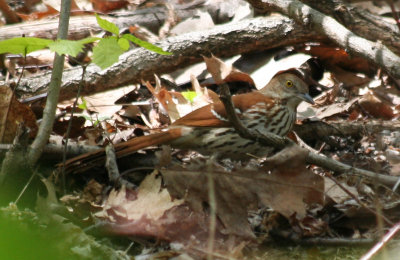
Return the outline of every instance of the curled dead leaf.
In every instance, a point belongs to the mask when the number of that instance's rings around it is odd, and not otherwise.
[[[367,112],[367,113],[376,118],[381,118],[387,120],[389,120],[395,117],[396,115],[393,110],[391,106],[383,101],[371,92],[367,92],[359,101],[360,106]]]
[[[23,124],[30,129],[30,137],[33,138],[37,133],[38,127],[36,121],[36,117],[28,105],[21,103],[17,100],[13,94],[11,89],[7,86],[1,86],[0,89],[0,143],[11,143],[13,140],[19,124]]]
[[[241,81],[250,83],[251,85],[255,85],[255,84],[252,78],[246,73],[242,72],[231,65],[229,65],[225,63],[224,62],[213,55],[210,58],[203,56],[203,58],[206,64],[207,68],[207,69],[211,74],[216,84],[218,84],[230,82]]]

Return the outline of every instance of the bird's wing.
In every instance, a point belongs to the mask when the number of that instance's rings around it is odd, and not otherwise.
[[[227,117],[226,111],[223,104],[220,100],[219,102],[205,106],[194,111],[175,121],[172,125],[175,126],[187,126],[210,127],[227,127],[231,126],[231,125]],[[265,104],[265,108],[268,109],[274,103],[272,99],[258,92],[252,92],[250,93],[242,94],[231,97],[236,111],[239,117],[241,113],[247,110],[253,106],[253,105],[261,103]]]

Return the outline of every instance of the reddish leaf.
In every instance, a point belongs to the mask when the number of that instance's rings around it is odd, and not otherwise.
[[[91,0],[92,5],[94,10],[103,13],[108,13],[112,11],[126,7],[129,3],[129,1],[123,0]]]
[[[208,57],[203,57],[206,64],[207,65],[207,69],[211,74],[214,80],[217,84],[229,82],[241,81],[250,83],[251,85],[255,85],[255,84],[252,78],[246,73],[242,72],[231,65],[227,65],[221,60],[212,55],[209,59]]]
[[[371,92],[369,92],[363,96],[359,101],[360,106],[370,115],[376,118],[381,118],[387,120],[388,120],[392,119],[395,115],[391,106],[384,102],[376,96]]]
[[[38,20],[49,17],[55,16],[59,14],[59,11],[49,5],[46,5],[47,9],[46,11],[40,12],[35,12],[27,15],[22,13],[16,13],[25,21],[31,21]]]
[[[25,104],[20,103],[15,97],[12,93],[12,90],[7,86],[2,86],[0,89],[0,143],[11,143],[13,140],[19,124],[23,124],[31,130],[30,135],[33,138],[37,133],[38,127],[36,123],[36,118],[30,107]]]
[[[263,172],[258,172],[241,169],[237,169],[227,172],[199,168],[195,170],[186,169],[177,165],[161,171],[167,186],[173,196],[180,198],[185,198],[196,212],[201,212],[205,201],[209,204],[209,190],[207,186],[207,172],[213,175],[218,216],[226,229],[225,233],[245,237],[252,237],[252,232],[247,221],[247,209],[256,208],[259,204],[268,205],[283,215],[288,218],[294,214],[299,218],[304,218],[307,204],[323,202],[323,179],[307,170],[305,166],[305,153],[294,148],[290,148],[269,159],[268,166],[263,168]],[[269,169],[272,174],[267,174]]]
[[[366,60],[362,58],[358,57],[350,56],[345,50],[333,46],[321,45],[308,45],[299,51],[304,52],[311,55],[311,56],[318,57],[323,63],[338,66],[346,70],[357,72],[361,72],[369,74],[374,72],[374,67]]]

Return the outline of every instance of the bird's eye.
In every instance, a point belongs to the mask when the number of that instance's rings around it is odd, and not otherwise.
[[[288,87],[292,87],[293,86],[293,82],[291,80],[287,80],[286,83],[287,88]]]

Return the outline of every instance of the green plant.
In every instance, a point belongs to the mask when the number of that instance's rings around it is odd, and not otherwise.
[[[171,55],[172,53],[165,51],[161,48],[150,43],[139,39],[132,35],[128,34],[120,34],[119,28],[113,23],[101,18],[96,13],[96,18],[99,26],[106,31],[110,32],[112,35],[104,38],[90,37],[79,40],[52,40],[33,37],[19,37],[6,40],[0,42],[0,54],[4,53],[21,54],[25,56],[31,52],[47,48],[55,52],[60,55],[68,55],[75,57],[82,51],[85,44],[96,42],[98,43],[93,49],[93,54],[92,59],[93,63],[103,69],[108,67],[117,62],[120,55],[129,49],[130,43],[131,42],[149,50],[150,51],[163,55]]]

